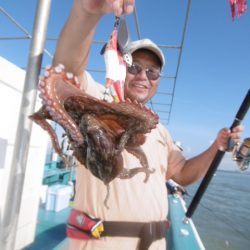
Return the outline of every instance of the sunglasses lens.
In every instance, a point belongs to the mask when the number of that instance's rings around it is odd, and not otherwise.
[[[158,70],[151,68],[153,69],[147,68],[149,69],[144,69],[138,64],[132,64],[132,65],[127,68],[129,69],[127,69],[129,73],[135,75],[139,74],[142,70],[145,70],[147,78],[150,80],[157,80],[160,76],[160,72]]]
[[[146,74],[149,80],[156,80],[160,77],[160,73],[158,71],[150,69],[149,68],[146,72]]]
[[[139,74],[142,70],[142,68],[140,66],[136,64],[132,64],[132,65],[128,67],[128,72],[134,75],[135,75]]]

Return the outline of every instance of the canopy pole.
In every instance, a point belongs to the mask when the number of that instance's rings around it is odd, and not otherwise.
[[[50,11],[51,0],[39,0],[37,6],[35,19],[29,53],[28,62],[25,79],[18,124],[14,146],[7,191],[5,201],[4,214],[0,229],[0,250],[11,250],[15,249],[15,243],[18,223],[21,204],[21,200],[23,192],[26,167],[28,156],[29,147],[32,125],[32,121],[27,117],[34,112],[36,100],[37,91],[36,91],[38,79],[40,72],[45,41]]]

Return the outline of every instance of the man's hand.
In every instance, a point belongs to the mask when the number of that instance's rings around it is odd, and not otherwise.
[[[220,130],[216,139],[217,145],[219,150],[224,151],[225,151],[228,149],[228,145],[229,139],[232,139],[235,143],[239,143],[240,142],[241,134],[242,133],[244,129],[242,125],[238,125],[230,131],[230,129],[226,128],[222,128],[224,129]]]
[[[75,1],[80,1],[81,3],[82,8],[89,13],[94,14],[103,15],[109,13],[114,13],[116,16],[127,15],[132,13],[134,9],[135,0],[77,0]]]

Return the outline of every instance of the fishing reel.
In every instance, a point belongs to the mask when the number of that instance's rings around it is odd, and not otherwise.
[[[235,145],[232,151],[232,160],[236,162],[241,171],[247,170],[250,164],[250,137],[244,139],[241,145],[239,145],[239,143]]]

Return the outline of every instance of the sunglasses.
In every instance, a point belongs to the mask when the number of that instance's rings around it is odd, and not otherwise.
[[[127,70],[130,74],[135,75],[140,74],[142,70],[144,70],[148,79],[151,80],[157,80],[161,75],[160,71],[154,68],[153,67],[144,69],[141,65],[137,63],[133,63],[132,65],[127,67]]]

